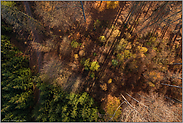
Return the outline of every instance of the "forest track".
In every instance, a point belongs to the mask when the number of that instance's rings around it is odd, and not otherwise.
[[[37,68],[38,69],[36,69],[39,74],[40,72],[40,71],[42,63],[42,56],[41,52],[36,49],[34,50],[32,47],[31,50],[32,48],[30,56],[30,62],[29,60],[30,64],[31,64],[35,65],[36,63]],[[37,31],[35,26],[32,24],[31,25],[31,21],[29,18],[29,23],[31,30],[31,34],[33,38],[33,42],[40,43],[41,43],[42,39],[39,35]],[[37,105],[39,103],[40,99],[40,92],[41,92],[36,86],[35,84],[34,96],[35,94],[35,102],[37,102]],[[24,3],[25,10],[27,14],[31,17],[33,17],[31,11],[29,4],[26,0]]]

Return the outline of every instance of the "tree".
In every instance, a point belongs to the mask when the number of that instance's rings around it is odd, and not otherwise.
[[[43,19],[45,25],[49,25],[50,28],[57,27],[61,27],[61,30],[66,30],[73,24],[77,21],[81,22],[80,23],[80,24],[84,23],[83,15],[81,7],[81,3],[78,1],[69,2],[57,1],[50,1],[46,2],[46,1],[41,2],[39,1],[40,2],[35,2],[36,9],[35,13],[44,18]]]
[[[4,21],[5,19],[5,22],[13,26],[13,27],[16,31],[20,33],[29,32],[31,31],[31,26],[29,26],[28,22],[30,21],[35,27],[36,25],[37,30],[40,32],[42,32],[43,31],[42,24],[32,17],[29,16],[25,13],[19,10],[16,6],[16,2],[10,1],[1,1],[1,16]]]
[[[49,85],[45,83],[39,83],[38,86],[41,91],[40,98],[40,103],[34,111],[33,116],[34,117],[36,117],[36,121],[49,122],[79,122],[90,121],[90,122],[99,120],[98,119],[98,115],[97,114],[98,110],[96,106],[95,105],[94,101],[86,92],[79,94],[70,93],[70,94],[63,91],[62,91],[60,87],[53,85]]]
[[[31,72],[29,68],[28,67],[28,60],[27,58],[20,55],[21,53],[18,49],[14,47],[10,44],[9,37],[2,35],[1,44],[1,52],[2,58],[1,62],[2,74],[2,79],[1,83],[2,91],[2,109],[1,111],[2,121],[21,121],[19,120],[26,121],[31,121],[31,117],[30,116],[32,107],[34,106],[33,84],[31,76]]]

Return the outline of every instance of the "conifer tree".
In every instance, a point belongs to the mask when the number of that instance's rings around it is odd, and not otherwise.
[[[28,67],[28,59],[20,55],[21,52],[10,44],[9,37],[2,35],[1,43],[1,47],[2,61],[1,59],[2,77],[1,83],[2,91],[2,102],[1,100],[2,108],[1,112],[2,120],[3,121],[31,121],[30,112],[31,114],[31,107],[33,107],[34,102],[33,95],[33,91],[32,86],[33,88],[33,83],[31,79],[31,72],[29,68]]]
[[[97,107],[95,105],[94,101],[86,92],[79,94],[70,93],[70,94],[63,91],[57,85],[57,87],[54,85],[49,85],[45,83],[39,83],[38,86],[41,91],[40,98],[40,104],[38,104],[34,111],[33,116],[34,117],[36,117],[36,121],[47,122],[79,122],[90,121],[90,122],[99,120],[98,119],[98,114],[97,116],[98,111]]]

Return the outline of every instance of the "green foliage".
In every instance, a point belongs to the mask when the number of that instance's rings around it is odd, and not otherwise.
[[[11,33],[12,31],[11,27],[7,26],[4,22],[1,22],[1,29],[4,34]]]
[[[33,84],[31,76],[31,72],[29,68],[27,67],[29,66],[28,59],[17,54],[22,53],[10,44],[9,37],[2,35],[1,46],[1,50],[2,58],[1,62],[2,62],[1,66],[2,70],[2,79],[1,83],[2,91],[2,106],[1,111],[2,115],[1,116],[3,121],[7,121],[15,120],[20,121],[18,120],[29,121],[32,119],[30,119],[31,107],[33,107],[34,102],[33,97]]]
[[[91,78],[95,78],[95,73],[93,71],[90,75]]]
[[[107,9],[114,9],[118,7],[119,5],[119,1],[107,1]]]
[[[85,70],[89,70],[96,71],[99,69],[100,65],[99,66],[98,62],[94,61],[95,62],[90,62],[90,58],[88,58],[88,59],[84,61],[84,59],[83,59],[80,61],[83,65],[84,63]]]
[[[83,66],[85,64],[85,60],[87,59],[83,58],[80,60],[80,62]]]
[[[112,61],[112,65],[115,66],[119,65],[118,64],[118,61],[114,59]]]
[[[154,43],[156,41],[156,37],[150,37],[149,41]]]
[[[118,52],[117,57],[117,59],[121,61],[125,60],[124,59],[124,54],[119,54]]]
[[[138,46],[137,49],[138,49],[140,53],[145,53],[149,50],[145,47]]]
[[[105,36],[100,36],[99,39],[101,42],[105,42],[106,40]]]
[[[91,63],[90,70],[95,71],[96,70],[97,71],[100,66],[98,63],[98,62],[95,61]]]
[[[88,60],[85,60],[84,64],[85,70],[89,70],[90,64],[90,58],[86,59]]]
[[[148,46],[151,46],[152,43],[150,42],[146,42],[147,47]]]
[[[81,94],[67,93],[63,92],[58,86],[50,85],[49,85],[45,83],[40,83],[39,85],[39,89],[41,89],[41,101],[40,99],[41,104],[34,110],[34,115],[32,116],[36,117],[36,121],[41,122],[89,122],[96,121],[98,120],[98,116],[97,114],[98,110],[96,106],[94,104],[94,100],[85,92]]]
[[[71,46],[74,48],[76,48],[81,45],[76,41],[74,39],[71,43]]]
[[[124,53],[124,57],[127,58],[131,57],[132,55],[132,54],[129,50],[125,50]]]
[[[127,41],[123,38],[122,38],[116,48],[116,50],[120,52],[121,51],[125,50],[126,46],[127,48],[128,42],[129,41]]]
[[[95,56],[98,54],[94,53],[92,54]]]
[[[1,5],[4,5],[10,7],[14,7],[16,3],[12,1],[1,1]]]

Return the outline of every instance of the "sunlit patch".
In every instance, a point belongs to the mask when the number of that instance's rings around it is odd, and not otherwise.
[[[79,58],[78,54],[74,54],[74,58],[77,59]]]
[[[109,79],[108,82],[109,84],[112,83],[112,79]]]

